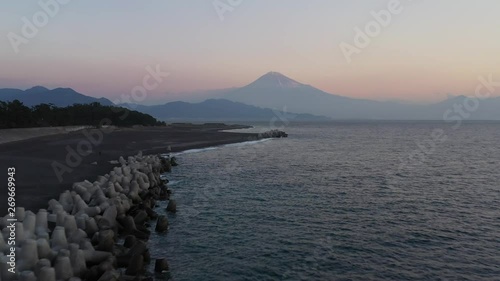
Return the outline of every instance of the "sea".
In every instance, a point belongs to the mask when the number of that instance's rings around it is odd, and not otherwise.
[[[289,138],[262,140],[182,152],[175,155],[179,164],[167,177],[177,205],[177,214],[168,214],[170,228],[166,234],[153,234],[150,241],[152,257],[167,257],[170,267],[169,274],[156,276],[158,280],[368,280],[500,280],[500,122],[467,122],[459,124],[449,124],[442,122],[378,122],[348,121],[323,123],[288,123],[278,127],[289,134]],[[247,132],[259,132],[274,128],[274,124],[256,124]],[[157,211],[163,214],[165,205],[161,203]]]

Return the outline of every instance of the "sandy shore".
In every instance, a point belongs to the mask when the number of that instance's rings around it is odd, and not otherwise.
[[[85,126],[66,126],[62,127],[50,127],[30,128],[8,129],[0,129],[0,144],[16,141],[24,140],[43,136],[54,135],[58,135],[65,134],[76,131],[86,128]]]
[[[48,201],[67,189],[71,189],[72,183],[87,180],[93,181],[97,176],[106,174],[116,165],[109,162],[119,158],[134,155],[141,151],[146,155],[151,154],[166,153],[170,145],[172,152],[247,141],[257,138],[257,134],[223,132],[219,130],[237,129],[242,127],[236,126],[230,127],[222,125],[201,126],[179,125],[163,127],[125,128],[118,129],[114,128],[110,133],[95,129],[88,131],[65,132],[64,134],[50,135],[0,144],[0,172],[0,182],[7,183],[7,167],[16,167],[16,205],[33,211],[46,207]],[[0,200],[0,215],[4,215],[7,211],[7,194],[0,196],[4,200]],[[59,172],[59,178],[55,171],[54,165]],[[102,141],[98,142],[99,138],[100,132],[102,136]]]

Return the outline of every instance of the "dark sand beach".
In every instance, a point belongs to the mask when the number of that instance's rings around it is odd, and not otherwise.
[[[247,141],[258,138],[256,134],[243,133],[221,132],[223,130],[244,128],[247,126],[217,124],[203,125],[177,124],[164,127],[114,128],[107,132],[102,130],[92,129],[89,134],[79,131],[63,134],[44,136],[18,141],[0,144],[0,168],[1,174],[0,181],[7,184],[7,167],[16,167],[16,206],[22,206],[29,210],[35,211],[41,208],[46,208],[48,200],[58,197],[60,193],[71,188],[72,183],[85,180],[94,181],[98,175],[103,175],[111,171],[115,165],[109,162],[117,159],[121,156],[125,157],[134,155],[141,151],[145,154],[156,154],[167,153],[169,145],[172,152],[227,144]],[[6,187],[0,199],[0,215],[3,216],[7,211],[7,192]],[[62,181],[60,181],[53,167],[55,161],[60,170]],[[98,140],[101,133],[103,140],[94,145],[92,141]],[[70,157],[67,163],[67,157],[72,154],[77,157]]]

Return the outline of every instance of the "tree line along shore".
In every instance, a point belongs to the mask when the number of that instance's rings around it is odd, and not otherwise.
[[[116,106],[105,106],[98,103],[84,104],[76,104],[66,107],[59,107],[49,104],[41,104],[31,107],[26,106],[18,100],[8,102],[0,101],[0,129],[17,128],[45,127],[86,125],[98,127],[102,125],[104,119],[107,125],[111,125],[126,127],[137,125],[148,126],[165,126],[166,123],[158,120],[150,115]]]

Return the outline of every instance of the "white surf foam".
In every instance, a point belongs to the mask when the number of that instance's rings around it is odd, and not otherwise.
[[[272,140],[272,138],[267,138],[265,139],[257,140],[253,141],[249,141],[237,143],[228,144],[217,146],[210,147],[198,149],[192,149],[175,153],[171,153],[171,156],[177,156],[185,154],[197,153],[209,151],[219,149],[226,147],[237,147],[251,145]]]
[[[180,180],[168,180],[170,181],[166,184],[169,186],[177,185],[177,184],[181,182]]]

